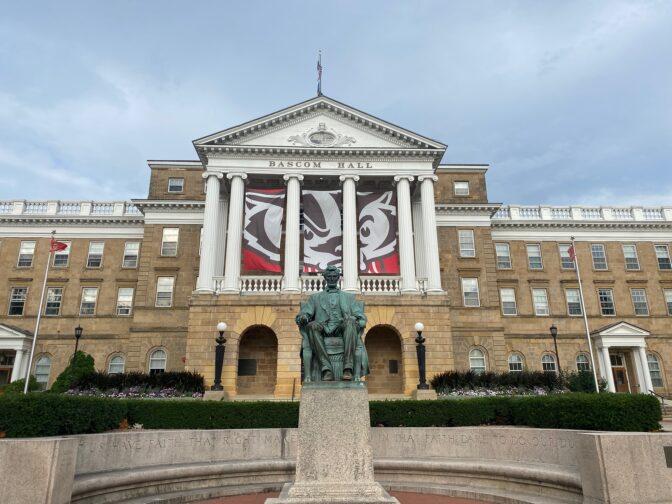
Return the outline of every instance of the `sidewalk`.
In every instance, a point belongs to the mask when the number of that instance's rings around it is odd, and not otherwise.
[[[401,504],[485,504],[478,501],[436,495],[401,492],[390,492],[391,495],[398,498]],[[279,493],[265,493],[261,494],[255,494],[240,496],[225,497],[201,502],[200,504],[263,504],[267,498],[277,497]]]

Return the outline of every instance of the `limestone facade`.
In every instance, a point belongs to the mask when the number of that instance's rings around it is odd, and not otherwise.
[[[571,371],[589,351],[584,317],[569,313],[566,295],[579,287],[575,269],[564,268],[559,247],[575,237],[595,366],[615,390],[669,394],[672,383],[672,272],[664,255],[672,239],[672,208],[503,206],[487,200],[486,165],[440,165],[445,146],[377,119],[322,96],[271,115],[196,141],[198,161],[150,161],[151,176],[147,199],[130,202],[0,202],[0,350],[12,353],[17,371],[11,379],[23,376],[37,316],[51,233],[70,244],[68,262],[51,263],[46,287],[62,289],[60,311],[43,312],[32,370],[46,356],[38,373],[48,386],[64,368],[74,349],[73,329],[79,324],[85,330],[78,347],[94,356],[98,368],[113,371],[113,359],[126,370],[193,370],[203,374],[209,386],[214,379],[215,327],[220,320],[227,323],[223,384],[230,397],[258,395],[288,398],[301,392],[300,336],[293,321],[301,302],[311,291],[304,275],[289,281],[299,292],[285,289],[287,278],[248,274],[233,267],[241,238],[230,230],[236,220],[234,187],[243,188],[252,180],[280,188],[284,183],[321,184],[395,188],[400,179],[410,190],[408,230],[398,236],[414,262],[398,276],[388,278],[391,289],[381,290],[361,277],[353,287],[366,305],[368,324],[364,334],[372,366],[371,393],[411,395],[418,382],[414,323],[424,322],[428,377],[450,369],[509,370],[512,355],[518,355],[525,369],[541,370],[549,358],[558,365],[548,327],[557,326],[559,365]],[[334,149],[288,146],[286,140],[323,122],[359,142]],[[283,234],[281,260],[299,256],[300,242]],[[600,290],[613,294],[614,315],[602,314],[599,301]],[[94,312],[81,310],[85,289],[98,289]],[[105,243],[101,263],[89,264],[90,243]],[[19,257],[27,242],[36,243],[30,265],[19,266]],[[133,293],[130,312],[117,309],[120,291]],[[128,242],[139,243],[137,262],[124,260]],[[204,174],[219,193],[212,193],[208,213]],[[604,252],[607,260],[594,267],[593,249]],[[466,285],[477,285],[478,292],[462,293]],[[273,284],[262,292],[257,288],[264,279]],[[508,248],[508,258],[498,257],[497,251]],[[432,271],[439,272],[437,285],[432,284]],[[529,250],[541,256],[530,262]],[[503,308],[502,295],[507,296],[507,312]],[[248,370],[239,377],[239,363]],[[199,278],[204,266],[210,276]],[[637,313],[632,298],[640,300]]]

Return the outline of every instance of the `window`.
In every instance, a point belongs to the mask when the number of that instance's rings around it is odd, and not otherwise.
[[[167,355],[164,349],[158,349],[153,351],[150,355],[149,364],[149,374],[151,375],[165,372],[166,367]]]
[[[512,264],[510,254],[510,247],[508,243],[495,243],[496,259],[496,264],[498,269],[512,269]]]
[[[517,315],[517,307],[516,303],[515,290],[512,288],[500,288],[500,298],[502,310],[502,315]]]
[[[238,359],[238,376],[256,376],[257,372],[257,360],[255,359],[245,358],[247,359]]]
[[[171,193],[179,193],[183,192],[184,188],[184,178],[169,178],[168,183],[168,192]]]
[[[127,316],[131,315],[132,311],[133,298],[134,294],[134,288],[125,287],[118,289],[116,312],[118,316]]]
[[[582,372],[586,371],[590,371],[590,361],[588,355],[582,353],[577,355],[576,359],[576,363],[577,371]]]
[[[63,267],[67,267],[69,263],[69,259],[71,247],[71,242],[61,242],[68,246],[63,250],[54,252],[53,261],[53,266],[56,268]]]
[[[36,243],[35,241],[22,241],[20,244],[19,255],[17,265],[19,267],[32,267]]]
[[[104,242],[90,242],[87,260],[87,268],[101,268],[102,264],[104,249]]]
[[[659,388],[664,387],[661,368],[660,363],[658,358],[655,354],[649,353],[647,355],[647,362],[649,370],[652,383],[653,387]]]
[[[123,268],[136,268],[138,264],[140,246],[140,242],[126,242],[125,245],[123,258],[122,265]]]
[[[399,361],[395,359],[392,359],[388,361],[388,373],[391,374],[398,374],[399,372]]]
[[[480,307],[480,301],[478,283],[478,279],[474,278],[462,278],[461,281],[462,285],[463,297],[463,305],[466,307]]]
[[[546,354],[542,356],[542,368],[543,372],[548,373],[556,373],[556,363],[555,356],[550,354]]]
[[[596,270],[608,270],[605,248],[603,244],[591,244],[591,251],[593,263],[593,268]]]
[[[479,349],[475,348],[470,351],[469,356],[469,362],[470,368],[474,373],[479,374],[486,372],[486,361],[484,352]]]
[[[475,247],[474,234],[473,230],[459,230],[458,233],[460,253],[460,257],[475,257]]]
[[[598,295],[601,312],[602,316],[611,316],[615,315],[615,308],[613,294],[613,289],[598,289]]]
[[[174,277],[158,277],[157,282],[156,307],[171,307],[173,302]]]
[[[567,306],[567,312],[569,316],[579,316],[583,314],[582,309],[579,289],[566,289],[565,291]]]
[[[636,245],[632,244],[624,244],[622,245],[625,263],[625,270],[632,271],[639,270],[640,268],[637,252]]]
[[[111,358],[109,362],[108,369],[108,374],[119,374],[124,373],[125,367],[125,362],[124,357],[120,355],[116,355]]]
[[[635,313],[635,315],[642,316],[648,316],[649,312],[647,300],[646,293],[645,289],[636,288],[638,289],[631,289],[631,297]]]
[[[540,316],[548,316],[550,313],[548,300],[547,289],[532,289],[532,293],[535,315]]]
[[[41,356],[36,362],[34,376],[40,387],[43,390],[47,388],[50,373],[51,363],[51,358],[48,356]]]
[[[509,372],[521,372],[524,370],[524,366],[523,359],[521,355],[516,353],[509,354],[508,360]]]
[[[541,246],[538,244],[527,244],[526,247],[528,259],[528,265],[530,269],[543,269],[542,257],[541,252]]]
[[[46,299],[45,316],[59,316],[61,308],[62,300],[63,288],[59,287],[48,287],[46,295]]]
[[[9,308],[8,315],[13,316],[21,316],[24,314],[24,310],[27,297],[28,287],[16,287],[11,289]]]
[[[660,270],[668,270],[672,269],[672,264],[670,258],[669,250],[667,245],[655,245],[655,251],[658,262],[658,266]]]
[[[561,269],[567,269],[571,270],[575,269],[575,265],[569,252],[572,245],[567,243],[560,243],[559,246],[559,250],[561,262]]]
[[[672,316],[672,290],[670,289],[665,289],[664,291],[664,295],[667,308],[667,311],[668,315]]]
[[[454,195],[457,196],[467,196],[470,194],[469,187],[469,182],[467,181],[455,181],[454,184]]]
[[[179,235],[179,228],[164,228],[163,233],[161,249],[161,256],[176,256],[177,254],[178,243]]]
[[[85,316],[90,316],[95,315],[98,292],[98,288],[92,288],[88,287],[82,289],[82,294],[80,308],[80,315]]]

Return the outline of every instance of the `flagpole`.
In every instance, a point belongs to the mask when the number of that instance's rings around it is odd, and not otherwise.
[[[571,239],[574,261],[579,287],[580,297],[583,317],[585,326],[586,336],[588,343],[588,345],[595,385],[596,392],[599,393],[599,385],[593,352],[593,350],[586,307],[585,305],[580,272],[576,251],[574,238],[572,235]]]
[[[38,335],[41,319],[43,305],[47,282],[49,269],[52,255],[52,247],[55,235],[55,231],[52,231],[51,236],[51,240],[49,246],[49,252],[44,277],[38,312],[37,315],[36,324],[34,332],[32,345],[25,376],[24,390],[24,394],[27,394],[29,386],[29,381]]]

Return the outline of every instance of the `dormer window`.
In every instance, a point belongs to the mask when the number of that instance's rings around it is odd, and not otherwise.
[[[169,178],[168,183],[168,192],[171,193],[182,193],[184,189],[184,178]]]
[[[457,196],[469,196],[469,182],[467,181],[455,181],[454,184],[454,195]]]

